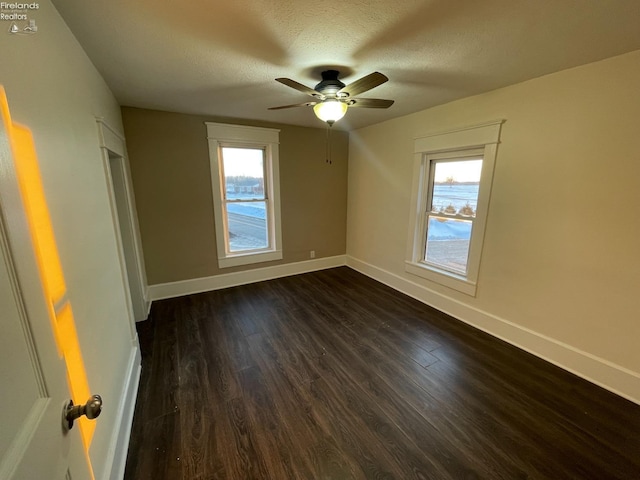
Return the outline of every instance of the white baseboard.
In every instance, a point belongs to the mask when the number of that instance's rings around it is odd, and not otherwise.
[[[145,288],[145,309],[146,315],[144,320],[147,320],[149,316],[151,308],[152,302],[149,298],[149,288],[147,285]]]
[[[137,343],[133,348],[131,353],[127,370],[127,374],[123,394],[120,398],[120,402],[117,408],[116,417],[118,425],[110,444],[104,469],[100,478],[103,480],[122,480],[124,476],[131,430],[138,388],[141,372],[141,353]]]
[[[148,286],[147,298],[152,301],[215,290],[288,276],[326,269],[346,265],[346,255],[327,257],[304,261],[223,274],[214,276]]]
[[[350,256],[336,256],[243,271],[195,279],[149,286],[147,298],[152,301],[225,288],[346,265],[364,274],[468,324],[505,341],[640,405],[640,374],[579,349],[521,326],[515,323],[478,309],[375,266]]]
[[[375,266],[347,255],[347,265],[355,270],[414,298],[459,320],[505,341],[610,391],[635,403],[640,404],[640,374],[554,339],[546,336],[484,311],[480,310]]]

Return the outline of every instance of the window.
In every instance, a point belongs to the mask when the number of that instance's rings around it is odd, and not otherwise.
[[[496,151],[502,121],[490,124],[422,138],[415,140],[414,181],[412,193],[412,206],[406,269],[410,273],[414,274],[470,295],[475,295]]]
[[[426,241],[423,261],[428,265],[457,274],[466,275],[468,271],[468,259],[471,236],[476,215],[482,160],[482,154],[467,158],[441,159],[429,158],[429,172],[428,199],[426,213]]]
[[[261,148],[245,148],[220,146],[220,159],[224,188],[222,195],[222,201],[225,207],[223,214],[226,226],[227,236],[227,251],[231,253],[264,249],[269,247],[268,222],[269,212],[267,208],[268,198],[264,187],[265,171],[265,150]]]
[[[221,124],[206,122],[207,128],[211,168],[218,260],[220,268],[282,259],[280,217],[278,144],[279,140],[279,130],[263,128]]]

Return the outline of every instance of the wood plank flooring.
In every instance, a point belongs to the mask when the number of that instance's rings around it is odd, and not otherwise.
[[[640,407],[397,292],[346,267],[333,269],[153,303],[150,320],[137,325],[143,354],[143,367],[125,476],[127,480],[309,479],[640,479]]]

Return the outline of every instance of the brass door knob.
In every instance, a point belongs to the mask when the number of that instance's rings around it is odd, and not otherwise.
[[[95,419],[100,415],[102,408],[102,399],[100,395],[92,395],[87,401],[85,405],[74,405],[72,400],[69,400],[64,409],[63,416],[63,424],[66,429],[71,429],[76,419],[84,415],[89,419]]]

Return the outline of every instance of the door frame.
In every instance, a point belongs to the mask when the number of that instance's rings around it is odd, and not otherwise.
[[[120,264],[123,282],[129,301],[127,305],[129,313],[132,332],[132,339],[137,339],[135,327],[135,322],[145,320],[148,316],[151,304],[148,298],[148,288],[136,207],[125,140],[123,136],[113,128],[101,117],[96,117],[104,172],[107,183],[112,219],[117,237],[118,256]],[[120,198],[126,207],[125,218],[120,218],[118,211],[111,161],[118,161],[123,175],[124,198]],[[132,234],[133,244],[125,244],[122,237],[120,221],[126,222]],[[137,284],[133,291],[130,282],[131,276]],[[135,261],[127,263],[126,254]],[[140,296],[134,295],[134,291],[140,292]]]

